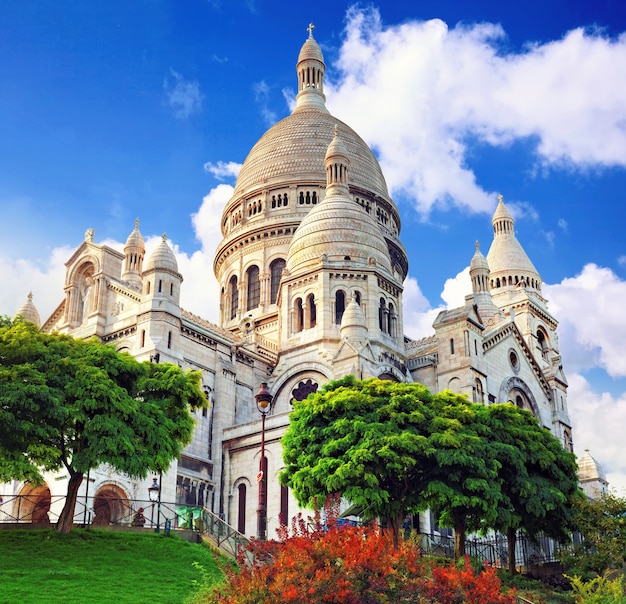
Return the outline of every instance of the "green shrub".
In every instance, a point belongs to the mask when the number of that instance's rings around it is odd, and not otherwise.
[[[611,580],[607,572],[603,575],[585,582],[580,576],[568,577],[571,581],[573,591],[576,604],[626,604],[626,596],[624,592],[623,576],[621,575]]]

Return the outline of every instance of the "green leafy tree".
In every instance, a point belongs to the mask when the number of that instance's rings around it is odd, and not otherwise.
[[[428,437],[433,414],[431,393],[422,385],[398,383],[373,379],[362,381],[349,376],[331,383],[304,400],[295,402],[289,426],[282,440],[285,467],[280,477],[282,483],[290,486],[300,506],[314,507],[316,499],[323,502],[329,494],[339,493],[361,510],[360,515],[365,520],[379,518],[394,531],[396,545],[402,523],[406,515],[423,507],[423,493],[428,481],[428,465],[433,453]]]
[[[471,403],[465,396],[447,390],[433,396],[432,407],[435,415],[429,435],[431,457],[428,461],[430,469],[423,498],[438,518],[440,525],[454,527],[454,559],[460,559],[465,553],[466,531],[477,530],[483,523],[494,523],[502,497],[498,477],[498,463],[492,454],[489,429],[482,420],[483,405]]]
[[[200,372],[184,371],[176,365],[141,363],[126,353],[121,353],[95,339],[83,341],[65,335],[41,333],[32,323],[20,320],[13,323],[5,319],[0,327],[0,480],[20,479],[38,482],[43,481],[42,472],[66,468],[69,476],[67,497],[57,524],[57,531],[65,533],[71,530],[78,491],[84,476],[89,470],[105,463],[132,477],[144,477],[150,472],[163,472],[192,439],[194,421],[189,411],[209,404],[200,387]]]
[[[611,569],[623,568],[626,563],[626,498],[622,498],[610,493],[606,493],[596,500],[591,500],[585,497],[576,500],[574,506],[574,522],[583,539],[575,545],[573,555],[565,555],[564,561],[568,567],[574,568],[576,573],[596,573],[600,575]]]
[[[577,466],[575,454],[565,451],[558,439],[540,425],[535,417],[528,411],[509,403],[482,407],[481,420],[489,429],[491,454],[499,464],[498,480],[503,499],[497,510],[497,516],[494,523],[483,522],[483,527],[495,529],[507,533],[509,570],[512,575],[516,572],[515,550],[517,531],[522,528],[531,538],[542,533],[562,543],[569,541],[574,528],[573,517],[573,502],[582,495],[578,487]]]

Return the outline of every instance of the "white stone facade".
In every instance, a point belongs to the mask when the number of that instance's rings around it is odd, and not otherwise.
[[[123,254],[95,242],[92,230],[66,264],[65,298],[41,329],[86,337],[95,335],[142,360],[176,363],[185,368],[201,369],[211,408],[196,413],[197,425],[193,441],[163,479],[163,496],[166,500],[206,506],[248,536],[256,533],[261,424],[254,397],[262,381],[267,383],[273,399],[265,430],[268,495],[268,535],[272,537],[281,513],[289,518],[298,511],[292,496],[278,484],[277,476],[282,466],[280,439],[286,428],[293,398],[301,399],[329,380],[348,375],[422,382],[434,392],[449,388],[486,404],[510,400],[530,410],[571,450],[572,433],[567,411],[567,385],[561,365],[555,322],[541,294],[541,279],[513,233],[513,220],[501,199],[494,218],[494,241],[486,259],[477,248],[471,267],[473,289],[462,308],[442,312],[434,323],[434,335],[416,343],[403,335],[402,294],[409,263],[400,238],[401,225],[398,209],[390,197],[380,166],[368,146],[350,127],[333,117],[326,108],[323,88],[325,67],[321,49],[310,35],[298,57],[298,97],[293,113],[268,130],[250,150],[222,216],[222,240],[215,255],[214,270],[220,285],[220,326],[184,311],[179,304],[183,278],[165,238],[144,265],[145,247],[137,224],[130,234]],[[93,493],[111,483],[129,499],[148,488],[123,477],[99,472]],[[21,313],[34,317],[31,299]]]

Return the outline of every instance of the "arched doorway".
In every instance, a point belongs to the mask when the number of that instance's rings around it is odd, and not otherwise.
[[[96,526],[102,526],[112,524],[130,523],[132,519],[131,509],[126,495],[122,489],[116,485],[109,484],[101,487],[96,491],[93,504],[94,512],[94,516],[92,524]]]
[[[16,500],[15,504],[14,515],[19,521],[28,522],[41,525],[50,525],[49,513],[51,504],[51,494],[48,486],[45,484],[40,486],[26,486],[20,491],[20,495]]]

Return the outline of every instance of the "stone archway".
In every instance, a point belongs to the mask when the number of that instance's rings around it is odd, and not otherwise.
[[[91,525],[98,526],[105,526],[111,524],[131,523],[131,510],[128,498],[125,493],[119,486],[112,484],[107,484],[102,486],[95,492],[93,505],[94,515]]]
[[[500,387],[499,396],[499,402],[511,401],[516,404],[515,397],[516,392],[523,394],[524,404],[541,423],[541,417],[540,410],[532,391],[522,379],[516,376],[513,376],[503,381]]]
[[[31,522],[43,526],[50,525],[49,513],[51,504],[51,493],[48,486],[45,484],[38,486],[25,486],[21,491],[15,503],[14,516],[20,521]]]

